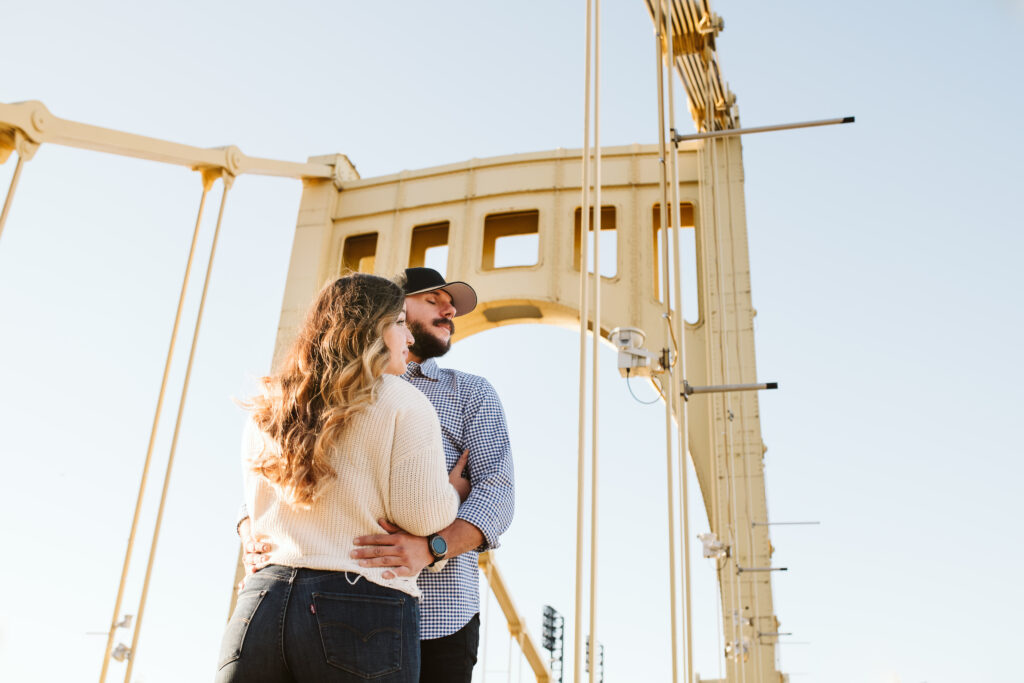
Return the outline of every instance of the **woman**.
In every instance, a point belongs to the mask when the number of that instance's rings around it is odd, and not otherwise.
[[[222,642],[217,682],[352,681],[371,679],[379,683],[417,681],[419,674],[419,615],[416,576],[397,577],[383,568],[363,567],[349,557],[356,536],[383,532],[376,520],[384,518],[418,536],[438,532],[454,520],[460,499],[445,470],[439,425],[434,409],[423,394],[396,375],[404,373],[412,337],[405,325],[404,295],[399,285],[380,277],[358,274],[331,282],[319,293],[280,371],[264,380],[264,393],[251,401],[251,416],[243,436],[243,467],[246,502],[254,534],[272,542],[271,564],[246,579]]]

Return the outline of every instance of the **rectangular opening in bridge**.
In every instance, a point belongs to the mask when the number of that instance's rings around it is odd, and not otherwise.
[[[683,277],[681,284],[685,321],[695,323],[700,319],[698,281],[698,266],[695,229],[694,224],[694,206],[689,203],[680,203],[680,216],[681,230],[676,233],[679,237],[680,268]],[[663,273],[662,265],[664,242],[661,228],[660,203],[653,206],[652,221],[653,229],[652,233],[654,262],[652,267],[653,281],[657,299],[663,302]],[[669,242],[669,287],[674,296],[673,254]],[[668,223],[671,228],[673,216],[669,215]],[[673,307],[678,307],[673,300]]]
[[[345,239],[342,256],[342,272],[353,271],[367,273],[373,273],[375,261],[375,255],[377,246],[378,232],[351,236]]]
[[[616,210],[614,206],[602,206],[601,211],[600,250],[600,272],[603,277],[613,278],[617,272]],[[577,207],[575,211],[574,226],[574,269],[579,271],[580,265],[582,207]],[[588,272],[594,272],[593,206],[589,210],[591,223],[590,228],[591,233],[588,239]]]
[[[487,215],[485,219],[482,264],[483,270],[536,265],[539,260],[539,210],[529,210]]]
[[[412,232],[409,267],[426,267],[431,268],[446,276],[448,252],[449,221],[440,222],[415,226]]]

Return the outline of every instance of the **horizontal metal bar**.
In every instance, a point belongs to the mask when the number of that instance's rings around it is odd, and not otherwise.
[[[13,104],[0,103],[0,131],[6,128],[20,131],[27,139],[36,144],[50,143],[195,168],[222,168],[232,175],[252,174],[283,177],[329,179],[334,177],[334,168],[326,164],[293,162],[246,156],[238,147],[202,148],[77,122],[55,117],[41,102],[31,101]]]
[[[732,129],[674,136],[673,143],[697,140],[730,137],[748,134],[803,128],[852,123],[856,120],[854,116],[786,124],[782,124],[745,128]]]
[[[760,572],[783,571],[788,571],[788,567],[752,567],[746,568],[737,566],[737,573],[750,572]]]
[[[685,379],[683,382],[684,391],[680,394],[686,396],[696,394],[745,391],[772,390],[778,389],[778,382],[771,382],[752,384],[708,385],[710,386],[691,386]]]
[[[755,522],[757,521],[751,523],[753,527],[760,526],[783,525],[818,525],[822,522],[818,521],[788,522]]]
[[[790,636],[794,634],[791,632],[757,632],[757,637],[768,636]]]

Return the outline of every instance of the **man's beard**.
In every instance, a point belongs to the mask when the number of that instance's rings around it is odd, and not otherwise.
[[[410,353],[424,360],[444,356],[451,347],[451,337],[455,332],[454,322],[444,318],[440,318],[431,322],[431,327],[442,323],[450,327],[450,335],[447,342],[443,342],[435,336],[427,326],[419,322],[408,322],[408,326],[414,338],[414,342],[409,348]]]

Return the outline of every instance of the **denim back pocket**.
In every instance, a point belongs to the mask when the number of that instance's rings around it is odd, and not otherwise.
[[[366,679],[371,679],[396,672],[401,669],[403,637],[402,626],[405,598],[335,593],[312,593],[325,658],[328,664]]]
[[[222,668],[240,657],[243,644],[249,625],[267,590],[244,592],[238,596],[234,611],[225,630],[218,660],[218,667]]]

